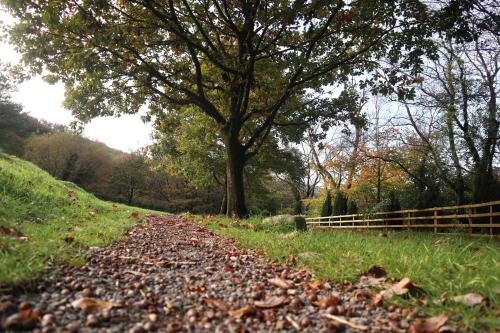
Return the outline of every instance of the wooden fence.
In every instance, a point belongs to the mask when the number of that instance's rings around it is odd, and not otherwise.
[[[500,234],[500,201],[494,201],[485,203],[443,207],[439,207],[417,210],[404,210],[389,212],[381,212],[375,213],[306,218],[307,227],[326,228],[349,229],[385,229],[392,228],[429,230],[429,228],[433,229],[434,233],[443,232],[462,232],[467,231],[472,234],[485,234],[496,235]]]

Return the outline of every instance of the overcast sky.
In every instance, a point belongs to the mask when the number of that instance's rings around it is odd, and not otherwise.
[[[95,119],[85,127],[84,136],[103,142],[113,148],[125,151],[132,151],[150,143],[150,134],[152,129],[150,124],[144,124],[141,120],[139,115],[124,115],[119,118],[109,117],[103,117]],[[39,77],[35,77],[20,85],[17,92],[12,95],[14,101],[23,105],[25,110],[34,117],[46,120],[50,122],[67,125],[74,119],[70,111],[63,108],[62,104],[64,97],[64,89],[61,83],[51,85],[45,82]],[[21,56],[15,52],[13,46],[0,42],[0,61],[7,63],[17,63]],[[7,25],[12,24],[13,19],[0,8],[0,21],[2,25]]]

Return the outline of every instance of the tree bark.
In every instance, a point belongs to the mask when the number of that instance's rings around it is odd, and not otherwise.
[[[227,175],[226,194],[227,198],[226,199],[226,215],[230,217],[235,217],[244,218],[248,216],[248,211],[245,200],[244,177],[244,168],[247,160],[244,149],[238,139],[235,135],[228,134],[226,137],[226,153],[227,157],[226,168]]]

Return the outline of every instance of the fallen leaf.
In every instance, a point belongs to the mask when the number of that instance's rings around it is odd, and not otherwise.
[[[128,273],[138,276],[146,276],[146,273],[145,273],[138,271],[130,270],[126,269],[128,270],[124,270],[124,273]]]
[[[139,217],[139,212],[135,211],[133,212],[132,212],[130,216],[133,218],[138,219]]]
[[[357,324],[351,322],[342,317],[337,316],[329,314],[323,314],[323,317],[333,320],[337,322],[351,327],[358,330],[367,330],[368,328],[368,326]]]
[[[333,295],[326,296],[322,298],[318,301],[315,304],[321,308],[323,308],[324,309],[329,307],[330,306],[334,306],[338,305],[341,301],[341,300],[338,296],[331,294]]]
[[[372,304],[375,306],[379,306],[383,304],[383,300],[385,298],[379,293],[380,294],[376,294],[372,301]]]
[[[318,290],[322,290],[324,287],[324,282],[317,280],[315,280],[315,281],[303,284],[302,287],[307,290],[312,289]]]
[[[65,235],[64,240],[67,243],[72,243],[75,239],[76,238],[72,235],[70,234],[66,234],[68,235]]]
[[[228,226],[224,224],[220,223],[217,225],[221,228],[228,228]]]
[[[272,296],[263,301],[256,301],[254,302],[255,306],[259,307],[260,308],[274,308],[279,306],[286,302],[286,297],[282,296]]]
[[[375,298],[377,294],[374,292],[370,290],[366,289],[358,289],[360,290],[356,290],[352,295],[352,299],[356,300],[357,301],[366,300]]]
[[[396,295],[403,295],[410,292],[410,293],[414,294],[423,292],[423,289],[416,286],[411,282],[409,278],[403,278],[402,280],[383,291],[380,294],[386,299],[390,298]]]
[[[11,234],[11,230],[8,228],[4,226],[0,226],[0,229],[3,235],[9,235]]]
[[[386,278],[384,277],[377,278],[369,276],[363,276],[365,275],[361,276],[359,284],[362,287],[379,287],[384,286],[386,282]]]
[[[236,318],[236,319],[240,319],[243,318],[243,317],[254,313],[255,311],[254,307],[250,305],[246,305],[236,310],[229,311],[230,315]]]
[[[207,304],[213,308],[217,308],[221,310],[226,311],[230,309],[229,305],[219,300],[212,298],[206,298],[205,301]]]
[[[276,278],[269,279],[268,282],[273,285],[282,289],[289,289],[292,287],[291,283],[279,277],[274,277]]]
[[[429,318],[421,319],[417,319],[415,323],[409,328],[412,333],[437,333],[446,323],[448,319],[447,315],[443,313],[441,315]]]
[[[457,296],[452,298],[452,300],[458,303],[461,303],[468,306],[474,306],[482,303],[484,299],[483,296],[477,293],[468,293],[468,294]]]
[[[22,331],[34,329],[38,323],[38,322],[37,318],[33,318],[29,316],[28,317],[24,316],[20,313],[9,316],[6,320],[3,325],[6,330]]]
[[[361,275],[370,276],[376,278],[381,278],[386,276],[387,274],[387,273],[384,268],[380,266],[379,266],[376,265],[372,266],[365,272]]]
[[[89,211],[89,214],[93,217],[95,217],[97,213],[96,214],[96,210],[93,210]]]
[[[291,316],[288,315],[284,318],[299,332],[301,331],[301,327],[300,326]]]
[[[82,311],[90,312],[99,311],[107,309],[109,309],[117,307],[121,307],[121,305],[117,303],[104,301],[92,298],[84,297],[79,299],[72,302],[71,304],[74,308],[84,310]]]

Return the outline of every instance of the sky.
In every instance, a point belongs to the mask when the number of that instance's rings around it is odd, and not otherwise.
[[[83,134],[85,137],[102,142],[110,147],[127,152],[136,150],[152,142],[150,136],[152,129],[151,124],[146,124],[141,121],[139,113],[134,115],[124,115],[118,118],[114,117],[104,117],[96,118],[86,125]],[[67,125],[74,119],[69,110],[63,108],[62,103],[64,99],[64,88],[61,82],[54,85],[49,84],[43,81],[41,77],[37,76],[30,79],[19,85],[17,91],[12,94],[13,101],[23,105],[25,111],[34,117],[58,124]],[[16,64],[20,59],[20,55],[15,51],[13,46],[5,43],[0,42],[0,62]],[[12,17],[0,8],[0,24],[5,25],[9,25],[14,22]]]

